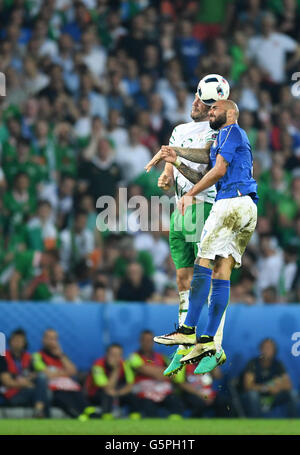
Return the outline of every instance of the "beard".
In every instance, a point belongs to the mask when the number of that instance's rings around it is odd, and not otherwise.
[[[191,116],[192,120],[196,122],[200,122],[206,120],[208,115],[209,107],[207,109],[203,109],[203,107],[201,110],[197,109],[192,109],[190,116]]]
[[[208,115],[204,115],[198,112],[192,112],[190,115],[193,121],[198,122],[203,121],[207,116]]]
[[[226,114],[225,112],[221,114],[213,120],[209,120],[209,124],[211,128],[215,130],[219,130],[226,122],[227,118],[226,119]]]

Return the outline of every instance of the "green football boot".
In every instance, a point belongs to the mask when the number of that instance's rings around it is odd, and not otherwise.
[[[185,356],[180,359],[180,363],[185,364],[191,364],[200,362],[203,358],[210,355],[214,355],[216,352],[216,348],[213,340],[209,341],[201,342],[204,337],[201,337],[197,343],[189,353]]]
[[[186,349],[180,346],[179,346],[175,352],[174,352],[171,363],[169,365],[164,372],[164,376],[171,376],[177,373],[183,366],[183,364],[179,362],[181,358],[189,353],[192,349],[192,347]]]
[[[220,350],[222,351],[218,352],[217,352],[213,355],[208,355],[202,358],[194,371],[194,374],[202,374],[207,373],[211,371],[218,366],[223,365],[226,361],[226,355],[223,349]]]

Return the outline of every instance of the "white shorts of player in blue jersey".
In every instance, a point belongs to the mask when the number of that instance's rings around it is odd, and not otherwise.
[[[198,244],[198,257],[214,260],[216,256],[220,256],[226,258],[231,255],[235,260],[235,268],[241,267],[241,258],[252,235],[255,229],[257,221],[257,207],[250,196],[241,196],[235,198],[221,199],[215,202],[204,225],[201,238]]]

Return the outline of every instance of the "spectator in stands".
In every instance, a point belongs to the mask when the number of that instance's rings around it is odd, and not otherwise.
[[[74,303],[79,303],[82,301],[80,297],[80,292],[79,287],[77,282],[78,281],[73,278],[69,277],[65,282],[64,289],[64,297],[63,301],[65,302]]]
[[[105,356],[95,361],[89,374],[86,381],[86,387],[89,399],[92,404],[101,407],[102,415],[103,418],[107,417],[112,414],[116,405],[129,407],[129,413],[137,413],[139,410],[139,400],[132,392],[134,381],[134,374],[128,362],[123,360],[123,352],[122,347],[118,344],[111,344],[107,348]]]
[[[134,247],[134,240],[128,235],[124,235],[118,243],[117,247],[119,250],[119,254],[116,259],[114,265],[114,274],[118,277],[124,277],[126,271],[127,265],[131,262],[137,262],[142,265],[143,271],[146,277],[151,277],[154,271],[153,259],[149,252],[143,250],[137,251]]]
[[[126,274],[121,283],[116,295],[117,300],[123,301],[140,302],[151,301],[154,291],[154,286],[152,280],[147,277],[143,274],[143,270],[141,264],[133,261],[127,265]]]
[[[250,265],[245,260],[241,270],[252,272],[256,282],[251,291],[243,292],[244,282],[238,282],[238,271],[235,272],[236,283],[234,299],[254,304],[253,288],[262,302],[261,289],[274,286],[280,299],[290,300],[295,292],[293,286],[282,295],[282,267],[295,270],[295,258],[281,267],[275,267],[271,282],[266,264],[275,263],[274,258],[260,255],[261,218],[268,220],[268,233],[278,243],[278,252],[284,252],[291,238],[293,245],[298,245],[297,220],[300,204],[299,193],[300,103],[297,99],[297,81],[289,82],[300,61],[298,20],[300,10],[295,1],[250,1],[216,0],[212,9],[210,0],[196,1],[97,2],[93,0],[75,3],[68,0],[53,2],[26,2],[25,10],[21,2],[1,1],[0,12],[3,24],[0,48],[0,70],[6,74],[6,97],[1,97],[0,148],[0,189],[3,193],[3,204],[0,208],[1,239],[0,275],[3,291],[17,265],[17,255],[24,247],[30,250],[42,243],[40,235],[48,223],[41,230],[36,243],[37,204],[39,200],[48,200],[53,210],[53,224],[59,239],[63,231],[69,231],[76,212],[82,209],[88,211],[88,229],[95,232],[96,200],[104,194],[119,199],[119,185],[133,183],[132,191],[147,198],[161,194],[156,181],[163,168],[158,166],[146,175],[143,166],[160,145],[168,143],[172,129],[180,120],[189,121],[190,97],[194,95],[198,79],[209,73],[218,73],[228,78],[231,86],[231,98],[236,100],[241,113],[240,122],[250,136],[254,158],[254,174],[258,182],[258,227],[251,244],[254,258]],[[101,254],[101,237],[97,238],[95,251],[89,259],[94,267],[105,266],[114,290],[116,278],[124,276],[127,261],[118,249],[105,246],[108,230],[100,234],[105,240]],[[161,265],[155,264],[155,286],[160,296],[173,278],[172,264],[164,266],[162,254],[155,257]],[[79,269],[72,272],[79,285],[83,301],[91,298],[94,281],[83,288]],[[138,253],[133,246],[132,261],[144,255],[139,245]],[[43,299],[49,299],[49,292],[38,296]],[[266,301],[275,294],[267,292]],[[131,238],[137,234],[129,229]],[[116,215],[122,222],[122,212]],[[143,190],[137,193],[137,184]]]
[[[258,270],[258,279],[257,283],[258,291],[261,292],[265,288],[269,286],[273,286],[277,287],[278,283],[279,283],[280,273],[283,263],[282,251],[278,248],[277,243],[275,239],[266,234],[260,238],[260,252],[261,252],[259,260],[257,264]]]
[[[74,364],[63,351],[59,342],[58,333],[53,329],[48,329],[43,333],[42,349],[32,355],[33,359],[33,367],[36,372],[42,372],[47,377],[48,383],[48,387],[52,393],[52,400],[51,404],[64,410],[71,418],[79,418],[83,420],[89,416],[95,414],[94,408],[89,408],[81,387],[76,377],[78,372]]]
[[[53,266],[50,270],[49,278],[50,282],[49,284],[51,292],[51,301],[55,302],[56,301],[62,301],[63,299],[64,286],[65,278],[65,273],[60,263],[58,262],[53,265]]]
[[[95,247],[95,239],[93,234],[87,227],[87,213],[81,210],[76,213],[74,220],[73,227],[63,230],[60,237],[60,253],[61,263],[64,269],[65,270],[72,271],[81,260],[88,259],[89,256],[93,251]]]
[[[74,200],[75,188],[76,182],[74,177],[70,175],[66,174],[61,176],[57,185],[56,182],[52,182],[48,185],[45,185],[40,194],[40,199],[47,199],[51,204],[53,208],[55,215],[56,221],[56,225],[61,231],[69,222],[74,209]]]
[[[102,283],[96,283],[94,287],[92,296],[91,300],[94,302],[104,303],[108,302],[108,298],[106,286]]]
[[[28,216],[33,214],[36,208],[36,194],[30,190],[30,179],[28,175],[23,172],[19,172],[14,178],[13,183],[13,187],[5,192],[4,197],[4,211],[5,215],[9,218],[11,226],[12,231],[18,234],[20,234],[23,228],[23,224],[27,219]]]
[[[51,204],[46,200],[40,200],[38,204],[37,212],[26,225],[26,231],[25,233],[26,243],[29,249],[41,251],[57,248],[57,231],[54,222]]]
[[[262,289],[261,295],[262,301],[263,303],[268,304],[274,304],[280,302],[284,302],[284,297],[280,298],[277,292],[277,290],[275,286],[269,286],[267,287]]]
[[[115,150],[117,150],[124,145],[128,144],[128,133],[126,129],[123,124],[124,124],[124,120],[120,116],[119,110],[113,109],[109,111],[108,119],[107,132],[107,136],[112,142],[114,146]]]
[[[295,40],[287,35],[276,31],[276,19],[271,12],[266,12],[262,20],[262,33],[251,38],[250,39],[248,45],[248,52],[249,58],[253,59],[259,66],[265,75],[265,79],[270,81],[274,84],[280,84],[284,82],[286,78],[286,72],[290,69],[294,68],[300,58],[300,50],[299,46]],[[287,61],[287,54],[292,53],[292,57]],[[276,99],[275,91],[278,85],[275,85],[273,93]]]
[[[142,173],[144,172],[144,168],[147,163],[151,158],[151,155],[148,148],[144,146],[141,142],[141,131],[138,125],[135,124],[130,126],[129,131],[129,144],[122,147],[116,150],[116,160],[119,166],[121,167],[124,178],[127,183],[130,183]]]
[[[97,142],[95,155],[89,160],[83,160],[79,167],[79,176],[80,180],[84,186],[84,192],[89,192],[93,197],[95,205],[98,198],[104,195],[109,195],[115,197],[118,185],[121,179],[121,174],[123,171],[117,162],[116,158],[115,158],[113,149],[109,141],[103,138],[99,138]]]
[[[10,186],[12,185],[14,180],[18,174],[23,172],[30,177],[29,185],[32,192],[34,193],[36,184],[42,180],[45,176],[45,172],[41,163],[38,156],[35,154],[31,148],[31,144],[29,139],[22,137],[16,143],[16,147],[11,149],[8,153],[4,155],[3,160],[4,168],[7,179]]]
[[[140,347],[138,351],[132,354],[129,358],[129,363],[135,374],[135,383],[133,391],[140,399],[140,410],[143,415],[147,417],[156,417],[164,410],[168,416],[183,414],[183,406],[180,398],[174,395],[174,389],[170,379],[164,376],[163,372],[166,366],[166,360],[162,355],[154,351],[153,346],[153,338],[154,334],[148,330],[144,330],[140,336]]]
[[[259,347],[260,353],[259,357],[251,359],[246,366],[241,376],[242,397],[245,405],[245,410],[248,417],[258,418],[263,416],[263,413],[280,405],[286,405],[287,417],[299,417],[298,409],[297,394],[293,388],[290,378],[282,362],[277,359],[277,348],[273,339],[267,338],[261,342]]]
[[[203,417],[208,411],[213,411],[215,417],[227,417],[231,414],[229,412],[231,408],[229,398],[217,388],[217,383],[222,379],[222,372],[218,367],[211,372],[200,375],[194,375],[195,365],[187,365],[175,376],[174,381],[179,387],[181,391],[181,398],[187,409],[191,410],[191,417]]]
[[[9,340],[9,348],[6,352],[4,357],[0,357],[0,383],[2,387],[2,393],[5,399],[5,405],[12,406],[29,406],[33,408],[33,416],[36,418],[49,417],[49,400],[47,382],[45,377],[41,374],[37,374],[33,369],[31,354],[27,351],[28,345],[26,335],[23,329],[16,329],[11,334]]]
[[[28,250],[16,253],[15,260],[15,268],[9,280],[9,295],[12,300],[25,299],[46,300],[50,298],[51,294],[48,285],[50,270],[58,260],[58,254],[56,250],[49,250],[43,252],[31,250]]]

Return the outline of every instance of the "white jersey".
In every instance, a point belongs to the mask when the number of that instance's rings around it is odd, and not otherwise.
[[[208,121],[200,122],[196,122],[192,121],[192,122],[181,124],[175,127],[170,138],[169,143],[170,146],[196,148],[204,148],[207,141],[210,137],[216,134],[216,132],[210,128]],[[175,187],[175,192],[176,202],[195,185],[191,182],[179,172],[175,166],[173,166],[173,172]],[[216,189],[214,185],[195,196],[197,200],[210,203],[214,203],[216,195]],[[181,157],[181,161],[188,166],[200,173],[206,170],[208,165],[196,163]]]

